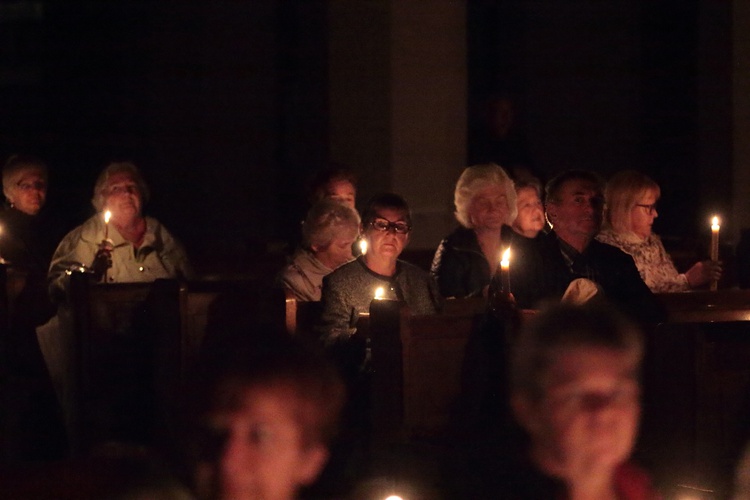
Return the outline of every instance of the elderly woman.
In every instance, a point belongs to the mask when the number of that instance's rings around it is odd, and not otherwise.
[[[302,248],[296,251],[290,264],[280,273],[279,280],[282,286],[292,291],[298,301],[320,301],[323,278],[341,265],[353,259],[352,246],[359,233],[360,217],[354,209],[335,200],[323,199],[314,205],[308,213],[302,227],[303,237]]]
[[[484,294],[497,267],[502,251],[509,246],[512,232],[508,226],[515,220],[517,212],[516,195],[513,182],[502,168],[494,164],[483,164],[466,168],[460,177],[455,188],[455,215],[461,226],[455,230],[441,242],[435,254],[430,271],[436,277],[441,294],[445,297],[463,297]]]
[[[323,279],[321,329],[326,342],[348,339],[355,331],[355,325],[360,313],[367,312],[377,289],[382,288],[384,293],[383,298],[404,301],[414,314],[431,314],[438,309],[440,298],[432,276],[419,268],[398,258],[408,242],[412,227],[410,210],[405,200],[400,195],[387,193],[376,196],[369,201],[362,218],[363,236],[368,244],[368,252],[355,260],[341,266]]]
[[[546,223],[543,205],[541,198],[541,186],[538,180],[532,178],[528,180],[516,181],[515,186],[517,201],[517,215],[512,225],[512,229],[518,234],[527,238],[534,239],[545,227]]]
[[[3,190],[6,200],[6,208],[0,212],[0,223],[2,234],[0,238],[0,256],[16,267],[45,276],[56,241],[46,217],[40,214],[46,202],[48,174],[46,165],[39,159],[31,156],[14,155],[8,159],[3,169]]]
[[[708,260],[696,263],[685,274],[678,273],[660,238],[652,232],[653,222],[659,215],[656,207],[660,194],[660,188],[651,178],[637,171],[627,170],[615,174],[607,184],[605,192],[606,205],[604,229],[596,236],[597,240],[617,247],[632,256],[643,280],[653,292],[673,292],[684,291],[706,284],[713,279],[719,279],[721,275],[721,263]]]
[[[49,270],[50,288],[52,295],[59,298],[66,286],[66,272],[73,268],[88,267],[98,279],[106,278],[106,282],[147,282],[162,278],[189,276],[191,271],[186,255],[182,247],[158,220],[142,215],[142,208],[148,200],[149,190],[136,165],[126,162],[116,162],[107,166],[96,180],[92,202],[98,213],[64,237],[54,254]],[[106,224],[103,215],[109,211],[112,219]]]

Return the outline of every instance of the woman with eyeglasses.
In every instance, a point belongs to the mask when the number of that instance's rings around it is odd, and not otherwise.
[[[149,197],[148,187],[136,166],[128,162],[115,162],[107,166],[99,176],[95,184],[92,202],[97,212],[83,224],[66,235],[55,251],[49,270],[50,290],[53,298],[59,299],[65,293],[68,274],[74,269],[92,272],[97,279],[110,283],[123,282],[149,282],[161,278],[188,277],[192,272],[185,251],[164,226],[155,219],[143,215],[142,210]],[[105,222],[107,211],[111,218]]]
[[[513,181],[501,167],[495,164],[484,164],[467,167],[457,182],[454,195],[455,215],[460,225],[440,243],[432,262],[431,273],[436,277],[441,294],[445,297],[462,297],[486,295],[491,279],[497,268],[502,252],[509,247],[513,232],[510,227],[517,215],[516,194]]]
[[[355,332],[356,322],[360,314],[368,312],[371,301],[379,294],[379,298],[404,301],[413,314],[430,314],[436,312],[440,304],[440,298],[434,281],[429,274],[416,266],[398,259],[408,242],[412,226],[410,210],[404,198],[397,194],[387,193],[372,197],[362,215],[362,235],[367,244],[367,252],[355,260],[343,265],[324,278],[321,303],[323,310],[319,329],[327,343],[346,340]]]
[[[721,263],[708,260],[698,262],[684,273],[679,273],[658,235],[652,233],[652,227],[658,215],[657,202],[660,196],[660,189],[657,183],[644,174],[633,170],[625,170],[616,174],[608,181],[605,191],[605,217],[604,228],[595,238],[601,242],[615,246],[632,256],[643,280],[653,293],[684,291],[704,285],[715,279],[720,279],[722,271]]]

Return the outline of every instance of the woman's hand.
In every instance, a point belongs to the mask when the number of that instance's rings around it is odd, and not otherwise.
[[[695,288],[705,284],[713,280],[720,280],[722,273],[722,262],[720,261],[705,260],[705,261],[698,262],[685,273],[688,283],[691,288]]]
[[[111,253],[113,249],[113,243],[109,240],[103,240],[100,244],[91,267],[97,280],[101,279],[105,274],[108,269],[112,267],[112,257]]]

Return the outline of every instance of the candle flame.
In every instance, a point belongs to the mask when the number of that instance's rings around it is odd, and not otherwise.
[[[508,247],[502,254],[501,261],[500,263],[502,267],[506,267],[506,269],[509,265],[510,251],[510,247]]]
[[[712,219],[712,229],[713,227],[714,226],[719,226],[719,218],[716,216],[715,215]]]
[[[382,300],[385,292],[383,287],[378,287],[375,292],[374,298],[377,300]]]
[[[108,224],[111,218],[111,211],[107,210],[104,214],[104,220],[105,224]]]
[[[359,245],[360,249],[362,255],[365,255],[367,252],[367,241],[363,239],[359,241]]]

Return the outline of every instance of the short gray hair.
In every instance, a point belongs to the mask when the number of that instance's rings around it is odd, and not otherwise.
[[[517,216],[516,195],[513,182],[506,172],[499,166],[493,163],[468,166],[461,175],[456,185],[454,194],[455,214],[456,218],[461,225],[468,228],[473,228],[469,215],[469,209],[473,199],[479,191],[494,184],[504,190],[508,206],[508,215],[505,223],[510,226]]]
[[[331,244],[334,239],[348,229],[356,234],[359,230],[360,218],[355,210],[335,200],[323,199],[318,202],[309,210],[302,227],[303,239],[303,246],[309,250],[314,246],[324,248]]]
[[[121,173],[127,173],[137,185],[143,206],[147,203],[150,195],[149,188],[137,167],[132,162],[113,162],[106,166],[97,179],[94,188],[92,203],[96,210],[100,211],[104,208],[106,196],[106,192],[109,180],[113,175]]]

